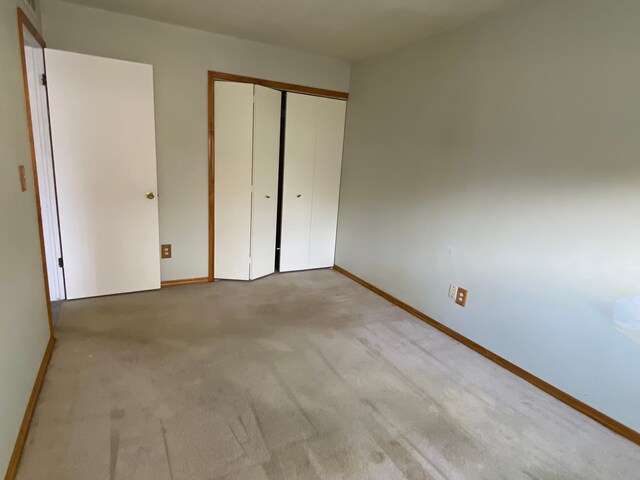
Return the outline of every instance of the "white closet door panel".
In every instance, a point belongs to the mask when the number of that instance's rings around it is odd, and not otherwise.
[[[307,270],[309,262],[309,254],[315,147],[318,97],[288,93],[286,104],[286,116],[282,216],[280,264],[280,271]]]
[[[249,280],[249,268],[251,225],[251,191],[252,169],[253,119],[253,84],[216,81],[214,88],[214,119],[215,123],[214,142],[215,168],[214,207],[214,274],[216,278],[243,280]]]
[[[281,108],[281,92],[261,86],[255,84],[254,95],[253,178],[251,244],[251,257],[250,278],[255,279],[273,273],[275,269],[279,161]]]
[[[318,108],[316,136],[314,179],[309,256],[309,268],[320,268],[333,266],[334,262],[340,182],[345,122],[346,101],[324,98],[318,98]]]
[[[160,288],[160,259],[157,198],[148,199],[145,193],[157,191],[153,78],[152,66],[118,60],[46,49],[46,57],[51,125],[56,175],[60,225],[67,293],[69,299]]]

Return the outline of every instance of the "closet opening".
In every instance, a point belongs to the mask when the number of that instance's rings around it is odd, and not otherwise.
[[[276,238],[275,267],[276,272],[280,272],[280,263],[281,241],[283,192],[284,166],[284,154],[286,118],[286,104],[287,96],[286,92],[283,92],[281,102],[280,142],[279,160],[278,181],[277,217]]]
[[[334,258],[340,173],[347,93],[313,88],[216,72],[209,73],[209,280],[254,280],[273,273],[332,267]]]

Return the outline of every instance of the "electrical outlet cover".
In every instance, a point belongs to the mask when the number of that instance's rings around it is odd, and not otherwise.
[[[161,258],[165,259],[173,257],[172,256],[172,248],[171,244],[162,244],[161,247]]]
[[[456,299],[457,288],[458,287],[450,283],[448,297],[454,300]]]
[[[458,287],[455,300],[455,303],[463,307],[465,307],[467,299],[467,294],[468,294],[467,290],[461,287]]]

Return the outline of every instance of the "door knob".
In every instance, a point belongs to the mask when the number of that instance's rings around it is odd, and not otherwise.
[[[152,192],[147,192],[146,195],[147,198],[151,200],[153,200],[155,198],[155,194]]]

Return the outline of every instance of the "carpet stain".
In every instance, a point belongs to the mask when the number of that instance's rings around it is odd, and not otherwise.
[[[109,475],[110,480],[114,480],[116,475],[116,469],[117,465],[118,455],[120,444],[120,436],[119,431],[112,426],[110,437],[110,461],[109,468],[110,466]]]
[[[160,420],[163,442],[164,449],[167,463],[170,477],[171,480],[174,480],[173,472],[169,452],[168,446],[166,438],[166,429],[162,421],[163,420]]]

